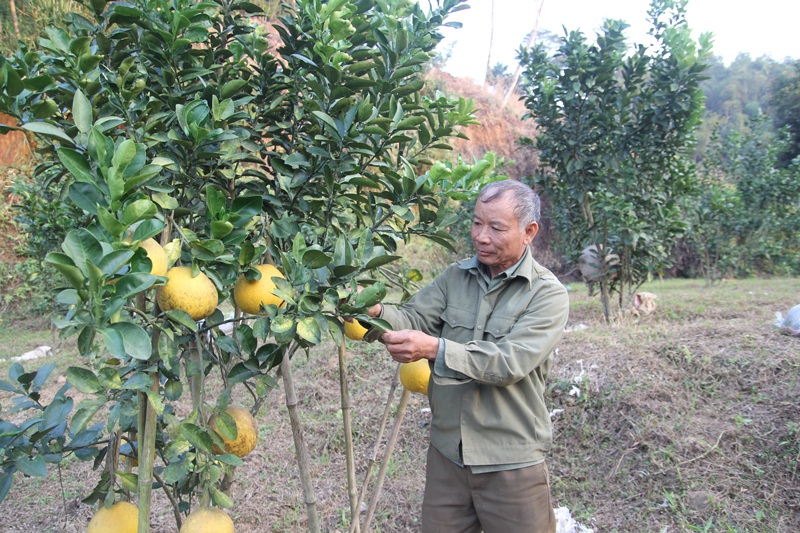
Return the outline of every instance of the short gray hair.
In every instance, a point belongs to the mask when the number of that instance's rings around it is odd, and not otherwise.
[[[511,179],[494,182],[488,184],[482,188],[478,196],[478,201],[485,202],[490,202],[502,196],[507,191],[511,191],[514,195],[513,215],[518,219],[520,231],[524,230],[531,222],[538,222],[540,217],[541,207],[540,199],[537,193],[529,186],[519,181]]]

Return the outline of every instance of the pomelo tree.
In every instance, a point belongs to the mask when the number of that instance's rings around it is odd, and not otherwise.
[[[235,440],[240,429],[227,410],[234,387],[243,387],[252,399],[251,413],[257,413],[281,370],[293,429],[311,530],[319,530],[291,377],[290,358],[330,337],[341,340],[343,315],[383,329],[389,325],[366,314],[366,310],[384,297],[387,283],[402,287],[406,281],[389,267],[398,244],[418,235],[450,248],[452,237],[444,230],[456,217],[447,206],[466,197],[490,173],[495,161],[490,155],[474,164],[433,162],[425,156],[430,149],[445,149],[461,127],[476,123],[471,100],[441,95],[422,97],[421,71],[453,13],[465,7],[462,0],[445,0],[427,11],[409,0],[298,0],[276,26],[283,45],[269,52],[265,29],[248,20],[260,9],[250,2],[227,0],[139,0],[111,4],[93,0],[93,20],[73,13],[62,28],[51,27],[35,51],[23,48],[0,64],[0,110],[20,119],[14,126],[34,133],[42,139],[37,178],[62,184],[67,197],[92,217],[88,226],[70,231],[60,248],[46,257],[67,282],[57,298],[66,310],[55,322],[64,335],[75,335],[84,363],[68,370],[70,384],[92,397],[74,407],[63,389],[49,406],[38,405],[38,391],[51,369],[30,373],[16,367],[1,388],[19,393],[19,407],[42,410],[29,425],[4,422],[2,496],[6,494],[17,469],[27,475],[45,475],[47,466],[70,452],[106,471],[86,502],[104,502],[106,507],[132,492],[138,493],[139,533],[149,532],[149,504],[154,481],[166,492],[179,525],[198,496],[201,505],[233,506],[228,489],[240,457],[225,452],[225,440]],[[158,238],[171,265],[189,268],[181,283],[193,284],[202,274],[213,283],[219,301],[229,300],[237,279],[260,280],[263,264],[275,265],[281,275],[271,276],[272,294],[284,303],[261,305],[258,315],[190,315],[185,308],[162,310],[155,295],[171,277],[153,274],[153,263],[141,242]],[[137,455],[139,475],[117,465],[121,448]],[[221,381],[224,390],[214,399],[204,393],[209,375]],[[175,405],[187,393],[194,408],[187,417],[179,416]],[[155,453],[165,467],[152,468]]]
[[[699,86],[711,52],[710,34],[703,34],[695,43],[685,18],[685,2],[678,0],[653,0],[648,12],[654,46],[635,45],[630,51],[623,32],[628,27],[623,21],[607,20],[593,44],[580,31],[565,33],[554,58],[549,56],[541,45],[520,58],[525,67],[525,104],[540,130],[538,138],[524,142],[539,148],[542,165],[535,179],[549,199],[560,246],[567,256],[576,259],[587,245],[596,245],[599,257],[605,257],[610,247],[621,257],[617,267],[599,259],[601,293],[607,321],[611,316],[610,295],[617,290],[622,308],[625,287],[630,294],[649,277],[670,266],[672,244],[686,230],[683,202],[697,180],[689,158],[694,142],[693,134],[699,123],[703,99]],[[613,281],[608,274],[617,273]]]

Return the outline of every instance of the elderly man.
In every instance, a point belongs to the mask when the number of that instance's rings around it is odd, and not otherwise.
[[[497,533],[554,532],[556,525],[551,503],[545,456],[553,442],[550,420],[543,396],[555,349],[567,321],[569,304],[567,292],[553,274],[535,262],[528,248],[538,230],[539,198],[531,188],[514,180],[491,183],[482,189],[475,207],[471,233],[477,256],[452,265],[399,309],[378,304],[369,310],[369,315],[387,320],[395,330],[381,336],[394,360],[405,363],[427,358],[433,371],[428,393],[433,414],[422,516],[422,533],[475,532]]]

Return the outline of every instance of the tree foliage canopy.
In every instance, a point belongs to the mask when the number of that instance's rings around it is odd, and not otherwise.
[[[560,246],[568,257],[575,258],[586,246],[595,244],[602,255],[611,247],[621,256],[616,286],[636,285],[670,264],[672,243],[685,228],[679,201],[692,185],[686,157],[693,147],[693,133],[698,124],[702,108],[702,95],[699,88],[710,52],[710,35],[702,35],[699,44],[692,41],[681,2],[654,0],[649,13],[652,26],[650,32],[658,43],[651,51],[639,44],[629,55],[623,32],[627,26],[623,21],[607,20],[593,44],[580,32],[565,33],[555,59],[548,57],[541,45],[522,58],[527,82],[525,103],[542,131],[533,143],[541,152],[542,167],[536,179],[550,200]],[[603,281],[603,293],[608,317],[608,290]]]

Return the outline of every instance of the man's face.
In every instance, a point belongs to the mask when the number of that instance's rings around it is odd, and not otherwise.
[[[479,260],[488,267],[492,278],[511,267],[519,260],[526,248],[532,241],[538,230],[538,223],[532,222],[520,232],[518,219],[513,214],[513,193],[507,190],[503,195],[489,202],[478,201],[475,207],[471,235]]]

